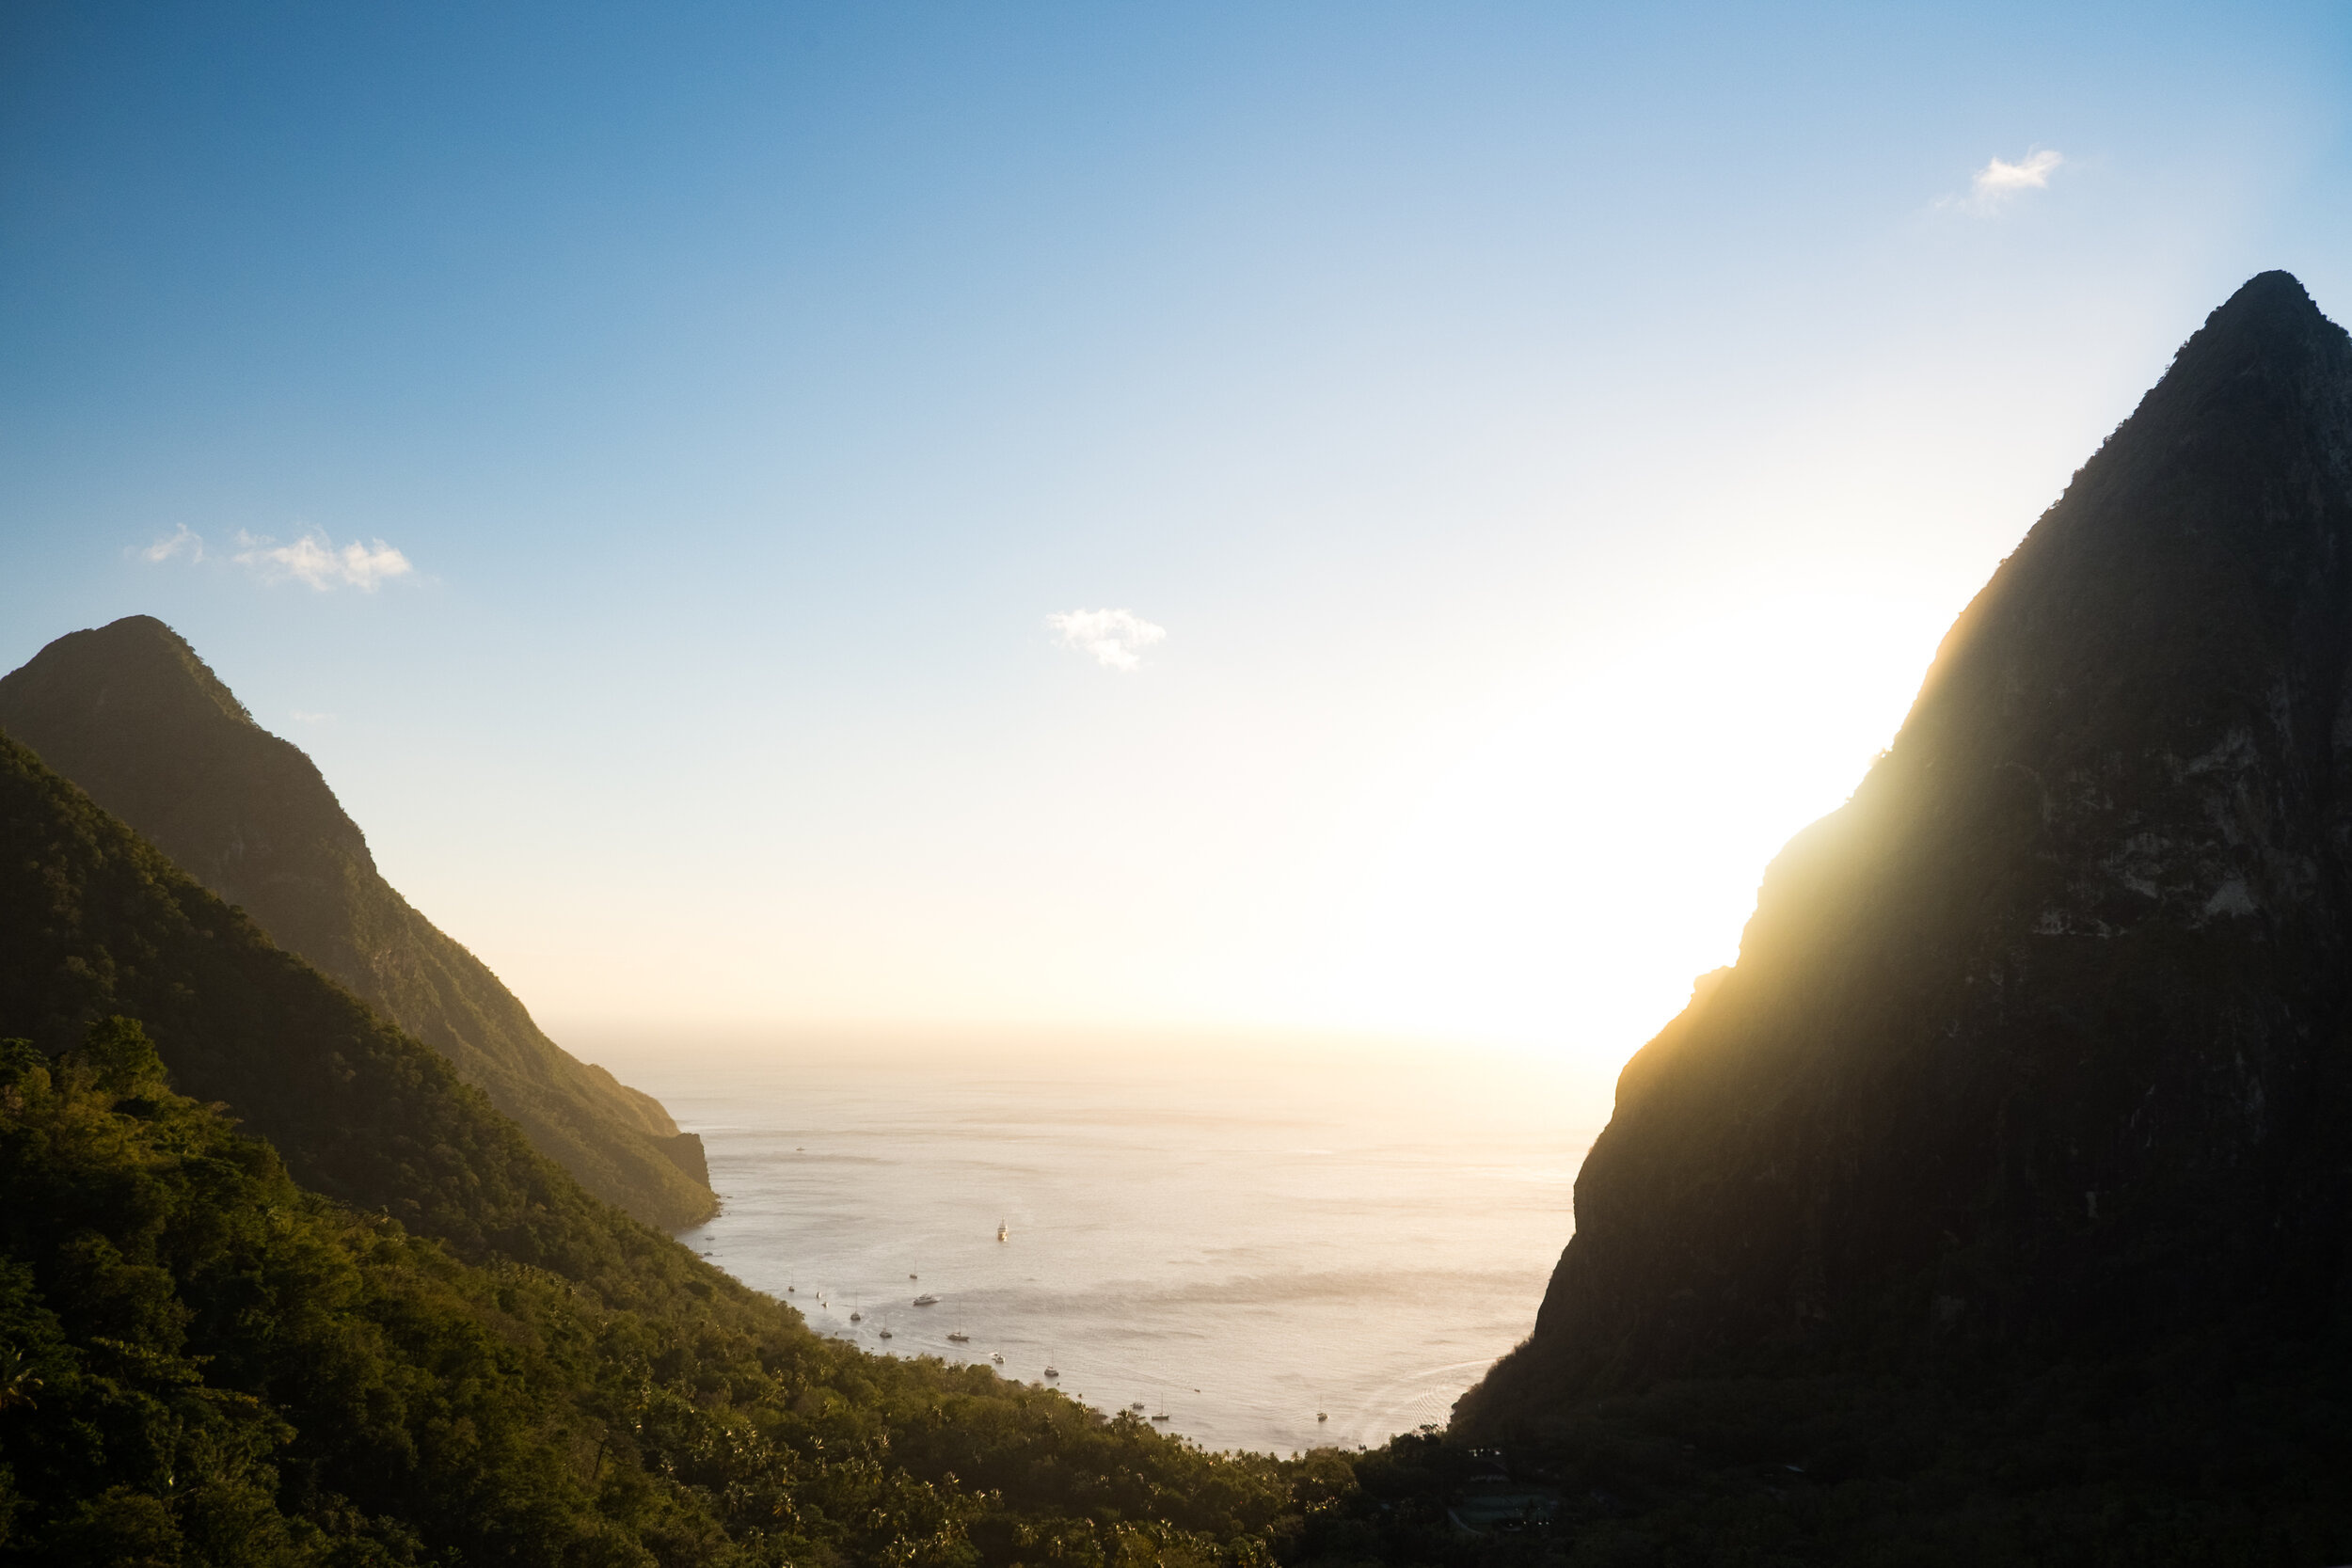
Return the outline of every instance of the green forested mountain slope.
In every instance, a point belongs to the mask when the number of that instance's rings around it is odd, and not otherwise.
[[[126,1565],[444,1562],[555,1564],[1257,1562],[1337,1467],[1212,1460],[1126,1418],[1110,1422],[1053,1393],[1004,1385],[984,1370],[883,1361],[812,1336],[780,1310],[612,1311],[548,1270],[462,1264],[441,1244],[301,1190],[264,1142],[238,1135],[225,1117],[173,1093],[136,1023],[103,1020],[60,1061],[18,1041],[0,1045],[0,1561]]]
[[[244,909],[278,944],[305,958],[448,1059],[593,1193],[670,1229],[706,1219],[713,1207],[698,1138],[679,1132],[657,1101],[561,1051],[488,969],[419,913],[378,874],[363,836],[303,752],[261,728],[187,644],[161,622],[138,615],[58,639],[0,683],[0,725],[227,900]]]
[[[1343,1465],[1222,1460],[980,1370],[870,1357],[810,1333],[793,1314],[586,1194],[441,1060],[262,934],[16,744],[0,736],[0,1561],[183,1564],[293,1563],[1251,1562],[1303,1528],[1302,1508],[1346,1483]]]
[[[277,948],[251,920],[223,902],[8,736],[0,733],[0,1036],[24,1037],[53,1056],[72,1046],[93,1020],[119,1013],[142,1020],[182,1092],[230,1105],[247,1130],[270,1140],[306,1187],[444,1239],[470,1259],[500,1259],[557,1268],[577,1278],[613,1275],[627,1294],[628,1259],[686,1254],[588,1196],[450,1066],[302,959]]]

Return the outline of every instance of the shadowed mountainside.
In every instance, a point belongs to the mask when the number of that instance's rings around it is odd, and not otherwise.
[[[680,1132],[658,1101],[563,1052],[539,1030],[523,1006],[481,961],[418,913],[378,873],[362,834],[302,751],[262,729],[186,642],[159,621],[140,615],[60,638],[0,682],[0,725],[228,901],[243,908],[278,945],[302,956],[441,1053],[592,1192],[654,1225],[675,1229],[707,1218],[715,1207],[698,1136]]]
[[[1576,1226],[1529,1339],[1457,1405],[1455,1432],[1472,1440],[1559,1431],[1576,1402],[1694,1375],[2048,1366],[2170,1348],[2192,1362],[2244,1347],[2341,1342],[2352,1301],[2346,1243],[2352,1203],[2352,343],[2283,272],[2254,277],[2216,312],[1955,624],[1899,736],[1844,808],[1797,836],[1768,871],[1738,959],[1624,1069],[1613,1116],[1576,1182]]]
[[[8,736],[0,733],[0,1037],[21,1037],[54,1058],[72,1048],[92,1023],[117,1014],[141,1020],[180,1093],[229,1105],[248,1132],[268,1139],[304,1186],[364,1212],[381,1212],[478,1259],[495,1257],[557,1269],[570,1277],[627,1279],[630,1255],[651,1256],[657,1238],[603,1209],[544,1156],[440,1055],[420,1045],[303,959],[275,946],[255,922],[198,883]],[[628,1300],[637,1286],[613,1286]]]

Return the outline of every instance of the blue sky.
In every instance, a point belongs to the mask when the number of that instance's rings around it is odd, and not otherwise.
[[[2352,315],[2352,12],[2307,8],[1338,6],[70,8],[26,4],[0,16],[0,650],[10,667],[62,631],[144,610],[183,631],[269,726],[312,752],[405,893],[495,965],[551,1023],[1326,1030],[1502,1044],[1613,1066],[1735,942],[1764,858],[1847,791],[1897,722],[1941,629],[2211,308],[2256,270],[2291,267],[2339,320]],[[1165,632],[1123,670],[1063,643],[1048,616],[1119,609]]]

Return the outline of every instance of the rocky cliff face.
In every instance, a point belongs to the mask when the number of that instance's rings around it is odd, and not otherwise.
[[[244,908],[275,942],[302,957],[445,1056],[591,1192],[652,1224],[674,1228],[704,1220],[715,1209],[698,1136],[680,1132],[658,1101],[561,1051],[489,969],[414,910],[377,872],[363,836],[303,752],[262,729],[194,651],[163,623],[142,615],[60,638],[0,683],[0,726],[224,899]]]
[[[1540,1429],[1572,1400],[1680,1375],[1834,1366],[1898,1369],[1954,1356],[2018,1360],[2217,1336],[2339,1336],[2352,1308],[2346,1242],[2352,1220],[2352,344],[2285,273],[2255,277],[2215,313],[1953,626],[1899,738],[1843,809],[1798,835],[1768,871],[1738,961],[1632,1060],[1576,1189],[1576,1225],[1530,1338],[1457,1407],[1456,1431],[1473,1437]]]

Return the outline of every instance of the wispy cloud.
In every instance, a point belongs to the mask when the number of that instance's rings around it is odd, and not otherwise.
[[[1103,667],[1123,673],[1132,672],[1140,666],[1139,650],[1161,641],[1168,636],[1164,627],[1143,620],[1125,609],[1115,610],[1079,610],[1051,614],[1045,617],[1061,645],[1094,657]]]
[[[287,544],[239,532],[235,562],[259,573],[265,582],[298,581],[322,592],[344,585],[371,593],[383,582],[411,574],[413,565],[402,552],[378,539],[371,546],[356,541],[337,547],[324,532],[315,530]]]
[[[138,552],[143,559],[151,562],[160,562],[183,556],[193,563],[204,560],[203,539],[182,522],[171,535],[157,540]]]
[[[1946,198],[1938,205],[1958,206],[1985,216],[1998,212],[2010,201],[2025,192],[2048,189],[2051,175],[2066,162],[2062,154],[2054,149],[2030,150],[2021,162],[2012,163],[1995,156],[1972,176],[1969,195],[1965,198]]]

